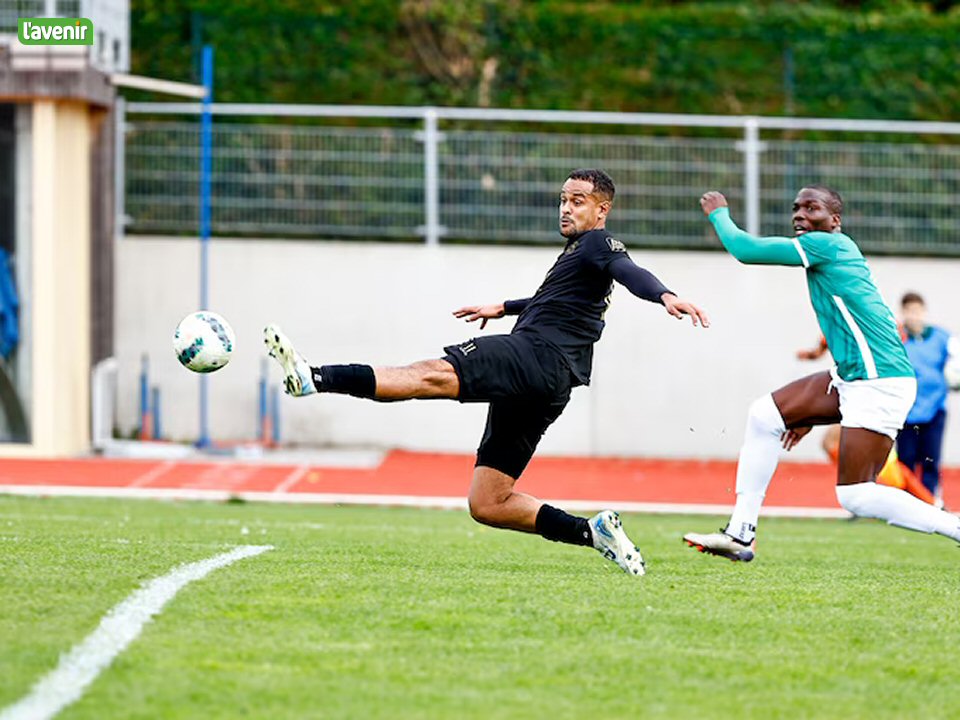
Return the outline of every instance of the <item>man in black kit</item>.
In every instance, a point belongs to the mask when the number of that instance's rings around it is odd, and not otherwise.
[[[294,397],[329,391],[382,401],[435,398],[490,403],[486,427],[479,447],[469,497],[470,514],[476,521],[490,526],[538,534],[549,540],[594,547],[629,574],[644,575],[644,564],[640,552],[625,534],[617,513],[606,509],[590,519],[577,517],[514,490],[515,484],[530,460],[542,435],[564,410],[573,387],[589,384],[594,344],[601,336],[614,279],[638,297],[661,305],[676,319],[688,314],[695,325],[709,326],[707,316],[694,304],[680,300],[651,273],[633,263],[622,244],[604,228],[616,192],[612,179],[600,169],[574,170],[562,186],[559,200],[560,232],[567,244],[533,297],[495,304],[460,308],[453,314],[470,322],[480,320],[482,330],[490,319],[519,314],[511,334],[479,337],[446,348],[443,359],[424,360],[404,367],[372,367],[366,364],[310,366],[275,325],[263,330],[270,355],[279,361],[284,371],[286,392]]]

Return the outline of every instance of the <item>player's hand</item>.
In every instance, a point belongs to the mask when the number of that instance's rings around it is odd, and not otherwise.
[[[812,427],[810,426],[803,426],[805,427],[800,427],[789,429],[781,435],[781,439],[784,449],[791,451],[800,441],[804,437],[811,431]]]
[[[505,316],[505,308],[503,303],[493,305],[475,306],[466,306],[454,311],[453,315],[458,318],[463,318],[468,322],[474,322],[481,319],[480,330],[484,329],[489,319],[496,319]]]
[[[669,293],[665,293],[660,297],[667,312],[678,319],[682,319],[685,314],[690,317],[694,326],[701,324],[705,329],[711,325],[705,312],[692,303],[679,299],[674,295]]]
[[[716,191],[709,191],[700,198],[700,205],[705,215],[708,216],[715,210],[721,207],[727,207],[728,204],[724,195]]]
[[[797,351],[796,354],[797,359],[801,360],[805,360],[809,361],[818,359],[822,354],[822,353],[818,347],[817,349],[807,350],[806,349]]]

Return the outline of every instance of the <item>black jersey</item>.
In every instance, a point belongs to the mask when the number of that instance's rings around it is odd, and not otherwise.
[[[534,296],[527,302],[514,327],[512,333],[534,333],[561,352],[577,380],[584,385],[589,384],[592,366],[593,346],[599,339],[605,324],[603,317],[609,303],[613,285],[613,279],[608,268],[612,261],[626,256],[626,248],[605,229],[592,230],[569,239],[560,255]]]

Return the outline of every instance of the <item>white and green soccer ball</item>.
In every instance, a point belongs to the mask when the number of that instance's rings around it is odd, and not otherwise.
[[[231,327],[221,315],[208,311],[198,311],[189,314],[179,323],[174,334],[173,345],[177,359],[185,367],[195,372],[208,373],[220,369],[229,362],[235,345],[235,336]]]

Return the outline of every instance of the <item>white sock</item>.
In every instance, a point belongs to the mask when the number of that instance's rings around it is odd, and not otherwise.
[[[736,505],[726,530],[727,533],[746,543],[754,541],[760,509],[766,490],[778,464],[781,447],[781,437],[786,429],[783,419],[770,394],[766,394],[754,401],[749,410],[744,440],[738,460],[736,484],[737,498]]]
[[[885,520],[891,525],[926,533],[936,533],[960,542],[960,518],[935,507],[900,489],[871,482],[865,482],[854,484],[837,486],[836,493],[841,506],[857,516]]]

